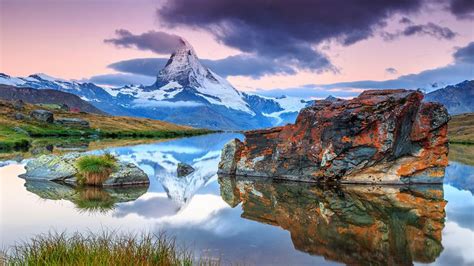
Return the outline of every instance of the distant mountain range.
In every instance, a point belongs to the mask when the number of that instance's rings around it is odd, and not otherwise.
[[[215,129],[252,129],[273,126],[293,122],[299,110],[311,102],[296,98],[286,97],[272,98],[241,92],[235,89],[229,82],[201,64],[193,48],[184,39],[181,45],[171,56],[165,67],[158,73],[156,82],[150,86],[127,86],[119,88],[100,87],[95,84],[61,80],[42,74],[37,74],[22,78],[11,77],[5,74],[0,74],[0,83],[20,87],[28,87],[38,89],[53,89],[71,93],[92,104],[98,108],[111,114],[144,117],[162,120],[185,125]]]
[[[60,91],[52,89],[45,89],[41,90],[30,88],[21,87],[17,87],[9,85],[4,85],[0,84],[0,99],[6,100],[10,101],[21,100],[28,103],[35,104],[56,104],[60,105],[65,104],[70,108],[76,108],[82,111],[90,113],[101,114],[105,113],[97,108],[93,105],[88,102],[83,100],[79,97],[73,94]]]
[[[445,105],[451,115],[455,115],[465,113],[470,113],[474,112],[474,80],[468,81],[467,80],[458,84],[450,86],[428,93],[425,97],[425,101],[437,102],[441,103]]]
[[[80,97],[97,108],[110,114],[151,118],[189,126],[216,129],[233,130],[261,128],[280,125],[294,122],[300,109],[309,105],[314,101],[284,96],[276,98],[241,92],[235,89],[229,82],[201,64],[192,46],[183,39],[182,44],[171,56],[165,67],[158,72],[156,82],[149,86],[137,85],[114,88],[98,86],[92,83],[61,80],[42,74],[35,74],[23,78],[13,77],[0,73],[0,84],[38,89],[51,89],[71,93]],[[426,95],[426,101],[435,101],[445,104],[451,114],[474,112],[473,100],[473,87],[474,81],[466,81],[459,84],[434,91]],[[337,99],[331,96],[326,99],[332,101]]]

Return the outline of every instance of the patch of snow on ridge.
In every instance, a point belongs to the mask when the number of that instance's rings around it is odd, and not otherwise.
[[[284,121],[281,117],[282,114],[289,113],[298,112],[303,108],[307,106],[308,102],[300,98],[294,97],[282,96],[277,98],[273,98],[257,95],[261,97],[272,100],[278,103],[278,105],[284,110],[280,111],[271,113],[262,113],[264,116],[276,119],[277,123],[278,126],[280,124]]]
[[[248,105],[245,101],[242,94],[233,87],[228,81],[216,74],[210,70],[208,70],[210,75],[216,80],[211,79],[206,75],[199,84],[202,85],[196,88],[199,93],[208,100],[212,104],[223,105],[229,108],[245,112],[255,116],[255,113],[250,109]],[[215,99],[211,97],[206,97],[206,95],[211,95],[216,97],[220,100]]]
[[[56,82],[56,81],[67,82],[66,80],[50,76],[46,74],[42,73],[36,73],[32,75],[29,76],[32,77],[30,76],[35,76],[39,77],[39,78],[47,81]]]
[[[298,112],[308,104],[309,103],[300,98],[294,97],[282,96],[284,97],[272,98],[272,99],[278,103],[285,111],[286,112]]]
[[[103,89],[110,95],[114,97],[116,97],[119,93],[126,94],[128,93],[124,93],[126,88],[127,87],[125,87],[121,89],[116,88],[108,86],[102,86],[102,90]]]
[[[202,106],[203,104],[198,102],[190,101],[168,101],[164,100],[162,101],[158,101],[142,99],[137,99],[132,102],[133,103],[135,107],[143,107],[148,108],[159,107],[170,108],[189,107],[193,107]]]
[[[0,76],[0,84],[15,86],[20,86],[26,83],[23,79],[9,76],[4,74],[3,74],[1,75]]]
[[[136,97],[141,100],[152,100],[159,101],[167,99],[171,99],[175,96],[180,92],[182,91],[182,86],[177,82],[173,81],[155,90],[149,91],[137,90]]]

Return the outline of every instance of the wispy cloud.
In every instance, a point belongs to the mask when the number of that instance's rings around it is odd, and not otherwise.
[[[149,50],[159,54],[169,54],[173,52],[179,46],[183,44],[181,37],[173,34],[169,34],[165,32],[157,31],[150,31],[140,34],[134,34],[127,30],[123,29],[119,29],[115,31],[116,35],[116,38],[105,39],[104,42],[112,44],[118,47],[130,48],[134,48],[142,50]]]

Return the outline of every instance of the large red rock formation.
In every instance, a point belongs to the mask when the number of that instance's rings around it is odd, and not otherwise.
[[[417,91],[403,90],[373,90],[364,92],[356,98],[350,100],[318,101],[312,106],[302,109],[295,123],[280,127],[262,130],[249,131],[245,133],[245,141],[233,140],[224,147],[219,168],[220,173],[255,176],[304,181],[339,181],[349,183],[441,183],[444,175],[444,168],[448,162],[447,156],[448,150],[447,127],[449,117],[445,108],[437,103],[422,103],[423,94]]]
[[[314,184],[289,182],[272,182],[264,178],[253,179],[242,177],[234,178],[220,175],[219,180],[222,198],[233,207],[241,203],[242,217],[248,219],[280,227],[289,232],[295,248],[309,254],[323,256],[327,259],[344,263],[348,265],[411,265],[415,262],[428,263],[434,262],[443,250],[441,240],[444,223],[446,202],[443,198],[443,185],[401,186],[384,186],[350,185],[338,187],[319,187]]]

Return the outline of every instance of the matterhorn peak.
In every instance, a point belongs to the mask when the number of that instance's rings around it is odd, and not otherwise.
[[[200,63],[195,51],[191,44],[183,38],[180,39],[180,44],[172,54],[170,58],[165,66],[158,74],[158,79],[164,79],[170,81],[179,81],[187,83],[192,81],[200,76],[207,76],[208,70]]]
[[[182,38],[181,43],[173,53],[164,68],[160,70],[157,76],[157,80],[153,88],[156,93],[170,95],[174,95],[173,101],[178,99],[181,92],[187,93],[186,99],[191,94],[201,99],[206,103],[213,105],[220,105],[232,109],[245,112],[252,115],[256,115],[250,108],[244,98],[244,95],[233,87],[228,81],[201,64],[192,46],[186,40]]]

